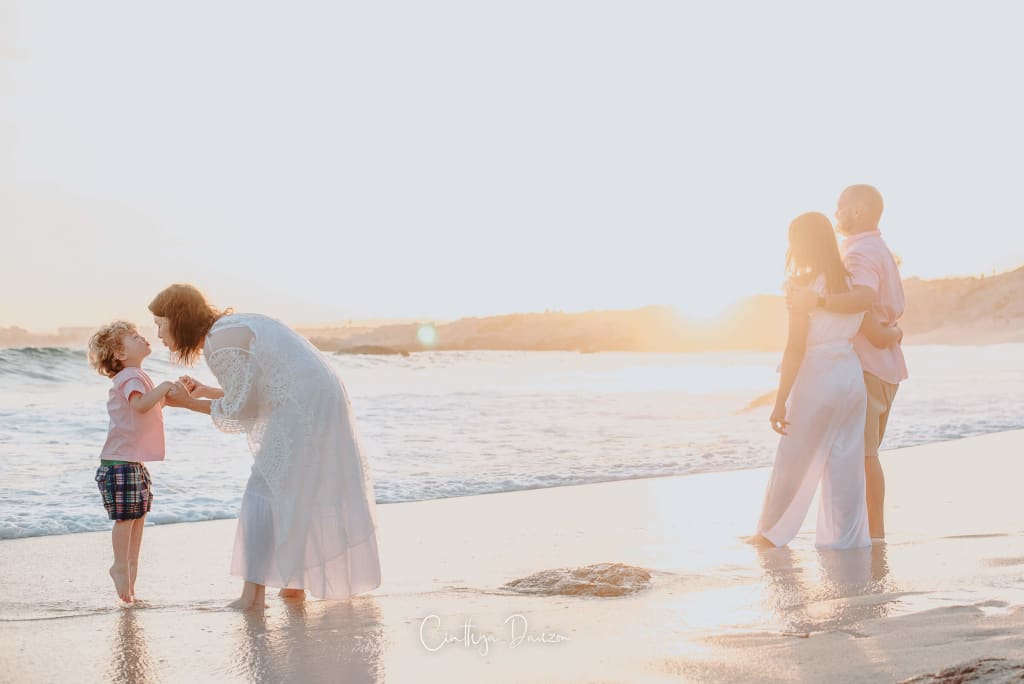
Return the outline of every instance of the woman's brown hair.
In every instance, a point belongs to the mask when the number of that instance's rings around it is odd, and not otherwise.
[[[168,319],[170,332],[176,347],[173,351],[179,362],[191,366],[198,359],[203,341],[215,321],[231,312],[231,308],[222,311],[209,304],[200,289],[188,284],[173,284],[158,293],[148,306],[149,310],[156,316]]]
[[[786,258],[786,272],[788,277],[801,284],[809,284],[819,275],[824,275],[826,283],[826,291],[830,293],[840,293],[849,291],[849,274],[841,258],[832,224],[826,216],[817,212],[809,212],[799,216],[790,223],[789,230],[789,248]]]

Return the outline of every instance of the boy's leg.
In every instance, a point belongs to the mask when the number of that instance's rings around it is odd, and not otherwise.
[[[112,544],[114,556],[114,562],[109,571],[119,597],[124,601],[131,602],[129,559],[129,551],[134,520],[115,520],[112,532]]]
[[[128,559],[130,580],[129,587],[132,598],[134,601],[136,579],[137,575],[140,551],[144,529],[145,513],[142,517],[131,521],[133,523],[131,531]]]

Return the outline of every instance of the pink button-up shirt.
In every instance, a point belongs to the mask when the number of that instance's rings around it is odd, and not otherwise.
[[[884,326],[894,325],[903,315],[905,308],[905,298],[897,263],[878,230],[849,236],[843,242],[841,249],[846,267],[851,273],[853,286],[865,286],[873,290],[876,294],[871,312]],[[872,374],[887,383],[898,384],[909,376],[900,344],[884,349],[880,349],[872,345],[862,334],[858,334],[853,341],[864,371]]]

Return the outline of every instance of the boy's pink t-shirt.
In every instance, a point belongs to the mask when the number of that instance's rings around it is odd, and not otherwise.
[[[162,461],[165,455],[164,429],[162,415],[163,399],[143,414],[135,411],[128,402],[132,392],[146,393],[154,388],[154,384],[147,374],[138,368],[129,367],[123,369],[112,378],[113,385],[110,391],[107,406],[110,419],[107,439],[101,453],[101,459],[137,462]]]

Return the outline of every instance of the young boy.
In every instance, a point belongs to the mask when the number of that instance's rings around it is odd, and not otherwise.
[[[139,554],[146,514],[150,511],[152,502],[151,479],[144,462],[164,460],[165,451],[162,412],[165,397],[174,386],[172,382],[164,382],[157,386],[141,368],[141,363],[151,352],[150,345],[132,323],[117,321],[101,328],[90,339],[88,357],[91,365],[100,373],[113,379],[107,406],[110,420],[107,439],[100,456],[101,462],[95,477],[109,518],[115,521],[112,534],[114,561],[109,571],[120,599],[126,602],[134,601]]]

